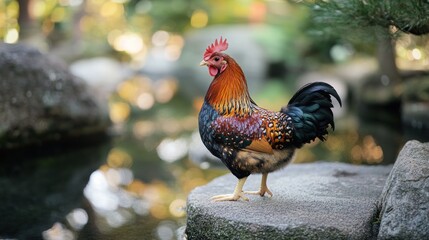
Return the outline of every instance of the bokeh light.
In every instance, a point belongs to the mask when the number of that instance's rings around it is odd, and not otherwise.
[[[173,162],[178,160],[184,157],[188,152],[188,142],[187,140],[183,138],[173,139],[168,138],[163,140],[162,140],[158,147],[157,148],[157,152],[160,158],[165,161],[168,162]]]
[[[185,205],[186,207],[186,201],[183,199],[176,199],[172,201],[169,207],[169,210],[172,216],[173,215],[175,217],[184,217],[186,213]]]
[[[163,79],[155,83],[154,89],[155,93],[155,97],[158,102],[161,103],[165,103],[169,102],[177,91],[178,89],[178,83],[176,79],[172,78],[167,78],[169,79]]]
[[[364,137],[361,145],[356,145],[352,148],[350,153],[352,158],[353,163],[359,164],[363,163],[367,163],[371,164],[380,163],[383,159],[383,151],[381,147],[376,144],[374,138],[368,135]]]
[[[88,218],[89,218],[87,213],[84,209],[80,208],[76,208],[78,209],[75,209],[66,216],[67,221],[73,229],[78,230],[82,229],[88,222]]]
[[[168,32],[160,30],[160,31],[155,32],[152,37],[152,43],[154,46],[161,47],[166,45],[170,37],[170,34]]]
[[[126,167],[130,167],[132,164],[133,160],[131,156],[125,151],[118,148],[115,148],[111,149],[107,157],[107,164],[110,165],[108,166],[113,168]]]
[[[5,43],[9,43],[12,44],[17,42],[19,37],[19,33],[17,29],[9,29],[6,34],[4,40]]]
[[[56,222],[51,228],[47,230],[42,233],[42,236],[44,240],[60,240],[58,239],[65,240],[73,240],[77,237],[72,233],[74,232],[71,231],[66,227],[62,224],[58,222]]]
[[[127,32],[118,36],[114,39],[113,46],[117,51],[123,51],[131,55],[136,54],[142,51],[143,51],[145,46],[141,37],[139,34],[131,32]]]
[[[192,16],[190,22],[191,26],[195,28],[201,28],[205,27],[208,23],[208,14],[203,10],[195,10],[192,14]]]
[[[147,92],[144,92],[139,95],[137,99],[137,106],[141,108],[139,109],[145,110],[150,109],[154,104],[155,100],[152,94]]]
[[[121,123],[123,122],[129,117],[131,110],[129,105],[125,103],[121,102],[116,102],[118,103],[112,103],[110,107],[110,119],[111,119],[113,123]]]

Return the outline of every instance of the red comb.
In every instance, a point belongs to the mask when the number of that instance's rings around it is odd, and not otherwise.
[[[225,39],[223,40],[221,36],[219,42],[216,38],[215,42],[208,46],[204,54],[204,60],[208,60],[213,53],[217,52],[221,52],[227,49],[228,47],[227,39]]]

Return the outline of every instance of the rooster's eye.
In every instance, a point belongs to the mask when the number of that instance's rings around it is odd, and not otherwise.
[[[215,61],[219,61],[221,59],[219,57],[215,57],[214,59]]]

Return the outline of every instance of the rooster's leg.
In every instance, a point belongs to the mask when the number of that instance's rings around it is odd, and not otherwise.
[[[248,194],[253,194],[263,196],[264,196],[266,192],[271,197],[273,196],[272,192],[268,189],[267,184],[266,185],[268,173],[263,173],[262,176],[261,184],[260,189],[259,191],[247,191],[243,193]]]
[[[246,201],[250,200],[248,198],[244,196],[244,194],[242,190],[244,184],[247,178],[248,177],[246,177],[239,179],[239,180],[233,193],[234,194],[219,195],[212,197],[211,200],[218,201],[236,201],[240,199],[241,198]]]

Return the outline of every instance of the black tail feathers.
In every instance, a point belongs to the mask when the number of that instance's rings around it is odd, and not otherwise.
[[[341,100],[335,89],[329,84],[322,82],[315,82],[306,85],[296,92],[294,96],[290,100],[287,106],[283,107],[280,111],[291,117],[294,129],[294,143],[299,149],[303,144],[308,143],[315,139],[316,137],[323,141],[325,140],[324,135],[326,135],[328,126],[331,125],[332,129],[335,129],[335,124],[333,119],[331,95],[332,96],[339,101],[340,107],[342,104]]]

